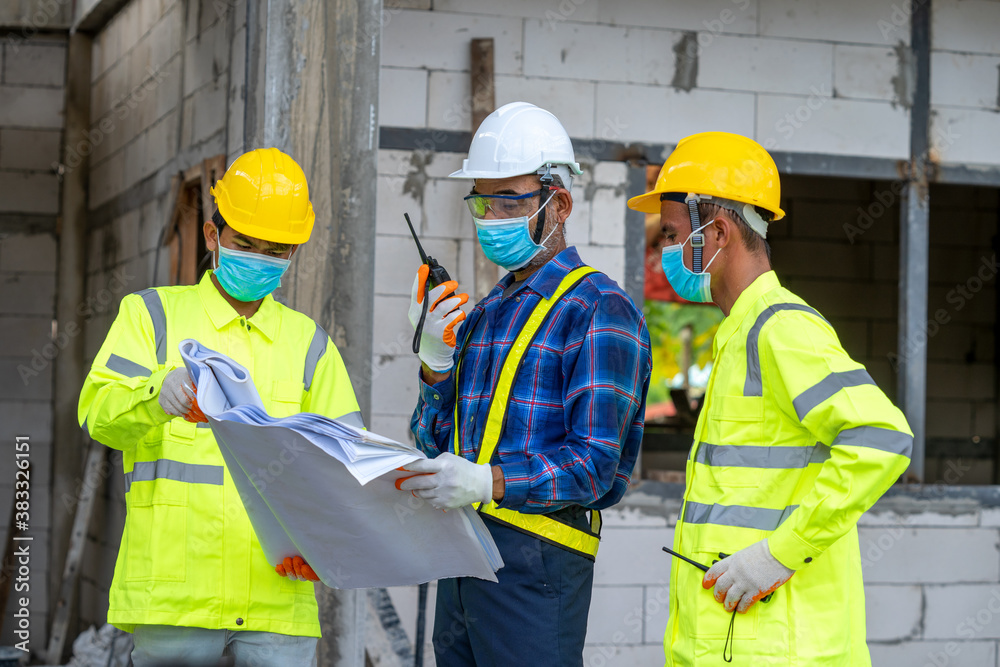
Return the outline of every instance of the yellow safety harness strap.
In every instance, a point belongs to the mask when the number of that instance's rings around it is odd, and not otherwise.
[[[597,269],[587,266],[582,266],[570,272],[563,278],[551,297],[541,300],[536,306],[506,356],[496,385],[492,394],[486,423],[476,461],[478,465],[488,463],[492,460],[504,427],[512,386],[525,354],[553,307],[560,298]],[[590,531],[584,530],[547,515],[522,513],[497,507],[494,500],[487,505],[478,507],[479,511],[502,523],[593,560],[597,552],[602,520],[599,511],[591,511]],[[453,425],[455,454],[460,456],[458,404],[456,399]],[[455,371],[456,385],[462,359],[464,355],[460,354]]]

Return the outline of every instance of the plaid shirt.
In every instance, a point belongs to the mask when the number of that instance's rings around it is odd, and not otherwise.
[[[617,503],[624,494],[639,451],[651,368],[650,342],[643,315],[617,283],[597,272],[588,276],[558,301],[527,351],[511,390],[506,422],[492,462],[503,470],[506,488],[501,507],[528,513],[543,513],[573,505],[602,509]],[[572,246],[557,255],[504,299],[502,292],[514,282],[513,274],[506,275],[482,302],[478,303],[459,331],[459,341],[469,340],[460,369],[459,386],[460,455],[475,461],[486,423],[490,400],[506,354],[540,299],[550,297],[568,272],[584,264]],[[410,426],[420,447],[430,456],[453,450],[454,411],[456,390],[454,376],[433,386],[420,381],[420,397]]]

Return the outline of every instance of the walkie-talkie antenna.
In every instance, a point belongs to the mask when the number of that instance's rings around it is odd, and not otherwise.
[[[428,257],[424,251],[418,239],[410,219],[408,213],[404,213],[404,217],[407,223],[412,236],[415,242],[423,264],[429,264]]]

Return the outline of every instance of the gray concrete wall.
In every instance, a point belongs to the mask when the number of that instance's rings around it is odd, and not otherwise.
[[[19,38],[32,38],[41,32],[53,30],[62,30],[68,28],[71,22],[72,3],[65,0],[6,0],[0,3],[0,27],[11,29],[13,35]]]
[[[33,647],[44,638],[48,621],[46,572],[48,563],[51,491],[50,458],[53,413],[52,400],[53,365],[60,352],[59,332],[54,327],[56,271],[56,217],[59,211],[60,184],[54,167],[58,163],[62,138],[66,44],[66,37],[39,35],[36,30],[14,30],[2,42],[0,72],[0,276],[0,396],[0,491],[0,544],[6,544],[9,513],[14,494],[15,436],[29,436],[30,448],[29,530],[25,534],[32,536],[29,591],[10,591],[15,600],[27,593],[30,601]],[[13,644],[12,624],[8,621],[0,631],[0,645]],[[14,599],[8,606],[8,620],[16,607]]]
[[[903,47],[909,42],[909,14],[900,13],[894,0],[853,0],[836,4],[787,0],[730,0],[664,5],[649,0],[540,2],[472,0],[439,0],[417,9],[389,8],[384,24],[382,125],[457,130],[468,130],[471,105],[468,100],[468,40],[475,37],[494,37],[497,105],[521,99],[546,107],[562,119],[572,137],[670,144],[689,134],[710,129],[731,131],[753,137],[772,150],[897,158],[909,156],[909,98],[911,94]],[[957,0],[940,0],[934,4],[959,12]],[[995,77],[985,84],[995,91]]]

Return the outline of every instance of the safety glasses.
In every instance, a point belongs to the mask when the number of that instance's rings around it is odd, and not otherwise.
[[[535,212],[536,208],[531,199],[546,191],[546,189],[541,189],[521,195],[493,195],[471,194],[464,198],[473,216],[477,218],[485,218],[489,211],[497,218],[503,219],[529,216]]]

